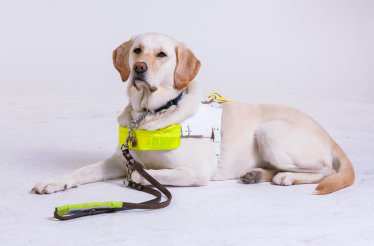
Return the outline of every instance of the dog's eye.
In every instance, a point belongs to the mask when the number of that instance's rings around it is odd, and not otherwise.
[[[158,53],[157,57],[166,57],[167,55],[163,52],[159,52],[161,53]]]
[[[134,53],[139,54],[141,53],[141,49],[140,48],[136,48],[135,50],[134,48]]]

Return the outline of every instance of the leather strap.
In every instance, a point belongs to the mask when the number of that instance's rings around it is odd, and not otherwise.
[[[161,203],[153,204],[148,204],[128,203],[124,202],[123,207],[131,209],[156,209],[163,208],[167,206],[171,203],[172,195],[167,189],[147,173],[135,160],[131,155],[129,151],[129,149],[123,149],[122,152],[124,156],[131,166],[143,177],[156,188],[164,194],[167,198],[167,200]],[[134,182],[130,182],[129,187],[131,184],[131,188],[136,189],[143,191],[143,189],[148,188]]]
[[[180,101],[182,97],[183,91],[177,96],[177,97],[167,102],[165,105],[158,108],[153,111],[156,113],[157,113],[165,109],[167,109],[174,105],[177,105],[179,101]]]
[[[122,208],[104,209],[94,209],[80,212],[76,214],[67,216],[59,216],[56,209],[54,213],[55,218],[62,220],[68,220],[85,216],[120,211],[135,209],[158,209],[166,207],[171,203],[172,196],[170,192],[162,185],[147,173],[135,160],[131,155],[128,149],[123,149],[122,153],[130,165],[142,176],[158,190],[147,187],[142,185],[135,182],[130,181],[128,185],[129,188],[141,191],[156,196],[156,198],[145,202],[139,203],[133,203],[123,202]],[[161,192],[166,196],[167,200],[161,203]]]

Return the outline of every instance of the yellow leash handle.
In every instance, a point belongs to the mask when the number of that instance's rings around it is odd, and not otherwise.
[[[220,101],[225,102],[235,102],[237,101],[229,100],[224,98],[220,95],[217,93],[212,91],[210,94],[210,98]]]

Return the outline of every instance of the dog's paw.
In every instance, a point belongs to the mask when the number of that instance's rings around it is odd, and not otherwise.
[[[35,193],[42,194],[51,194],[56,192],[65,190],[69,189],[73,187],[77,187],[78,185],[71,181],[73,180],[71,180],[60,178],[54,180],[44,181],[37,183],[31,191],[34,191]]]
[[[257,171],[252,171],[245,174],[240,177],[241,181],[245,184],[252,184],[259,183],[261,179],[262,175],[262,173]]]
[[[132,181],[133,181],[139,184],[146,185],[152,185],[149,182],[136,171],[134,171],[131,175],[131,177]]]
[[[289,186],[292,185],[293,181],[292,176],[291,178],[291,173],[287,172],[282,172],[280,173],[279,173],[273,178],[271,183],[275,185],[285,186]]]

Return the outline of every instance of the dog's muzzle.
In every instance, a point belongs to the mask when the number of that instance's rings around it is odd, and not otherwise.
[[[158,88],[155,86],[151,86],[147,81],[145,78],[145,73],[148,69],[148,67],[146,63],[144,62],[136,62],[133,67],[134,72],[135,72],[134,76],[133,85],[138,89],[136,85],[135,80],[139,80],[143,82],[144,82],[144,86],[148,88],[148,89],[151,93],[155,92]]]

